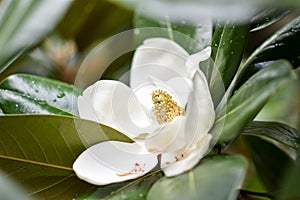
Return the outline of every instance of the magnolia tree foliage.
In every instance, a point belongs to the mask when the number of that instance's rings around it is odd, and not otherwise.
[[[255,1],[232,1],[230,5],[220,1],[152,1],[65,1],[5,0],[0,2],[0,123],[0,199],[217,199],[299,199],[299,167],[300,137],[298,129],[299,99],[298,77],[300,56],[298,48],[300,40],[300,20],[297,2],[289,1],[276,6]],[[252,52],[247,49],[253,42],[253,34],[266,29],[274,31]]]

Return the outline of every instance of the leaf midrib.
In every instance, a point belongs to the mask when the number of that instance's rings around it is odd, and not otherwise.
[[[58,169],[70,171],[72,171],[74,170],[70,167],[58,165],[47,163],[45,163],[37,161],[25,159],[14,157],[2,155],[0,155],[0,158],[14,161],[22,162],[24,163],[37,165],[47,167]]]

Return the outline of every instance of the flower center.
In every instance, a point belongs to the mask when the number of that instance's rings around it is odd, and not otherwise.
[[[172,98],[172,96],[165,91],[164,91],[160,89],[152,91],[152,99],[154,106],[153,104],[152,110],[155,115],[157,120],[159,124],[168,123],[172,121],[175,117],[184,115],[184,109],[177,104]]]

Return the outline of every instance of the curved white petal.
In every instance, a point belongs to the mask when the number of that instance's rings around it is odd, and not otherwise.
[[[187,121],[185,130],[186,134],[185,138],[187,143],[187,145],[191,145],[196,142],[197,144],[198,139],[202,138],[204,134],[207,134],[210,129],[214,124],[215,116],[214,106],[209,89],[206,78],[200,69],[195,73],[193,81],[194,85],[193,93],[190,97],[188,105],[186,111]]]
[[[103,124],[107,125],[116,129],[124,133],[130,137],[135,137],[140,134],[145,132],[145,130],[152,122],[145,113],[134,94],[130,88],[124,84],[118,81],[106,80],[101,80],[96,83],[88,88],[86,93],[83,93],[79,105],[79,112],[81,117],[97,121]],[[88,106],[87,112],[85,110]],[[85,104],[90,104],[90,106]],[[84,115],[80,114],[84,113]]]
[[[82,97],[81,95],[80,97],[79,95],[77,105],[78,103],[78,109],[80,117],[86,119],[94,121],[97,121],[97,118],[95,112],[94,112],[91,100],[92,99],[91,95],[94,88],[94,85],[92,85],[83,91]]]
[[[198,70],[199,68],[199,63],[206,60],[210,58],[211,52],[211,47],[206,47],[205,49],[201,51],[191,55],[187,58],[186,67],[188,68],[192,68]]]
[[[153,154],[143,154],[144,150],[144,147],[136,143],[127,143],[112,141],[97,144],[89,148],[81,154],[73,164],[73,168],[76,174],[79,178],[84,180],[92,184],[99,185],[104,185],[117,182],[121,182],[127,180],[133,179],[141,176],[145,174],[154,168],[158,164],[157,155]]]
[[[134,90],[135,95],[139,101],[144,107],[147,114],[150,116],[152,115],[152,106],[153,108],[152,93],[153,91],[159,89],[149,78],[149,81],[148,81],[139,87]]]
[[[173,152],[177,151],[185,146],[184,135],[184,131],[185,117],[183,116],[179,116],[171,120],[173,121],[162,126],[160,130],[159,130],[153,135],[146,138],[145,143],[147,149],[151,152]]]
[[[211,136],[210,134],[206,134],[202,139],[197,142],[199,142],[196,146],[191,149],[187,149],[183,152],[180,154],[173,154],[169,153],[165,154],[162,154],[161,159],[161,167],[164,172],[165,175],[169,177],[171,176],[175,176],[185,172],[193,168],[200,160],[202,158],[208,153],[210,140],[211,140]]]
[[[148,81],[148,76],[153,76],[163,81],[166,81],[172,78],[180,76],[183,77],[191,77],[191,73],[194,72],[184,66],[189,55],[182,47],[173,41],[168,39],[162,38],[152,38],[144,41],[144,42],[140,47],[136,49],[132,63],[131,70],[131,75],[130,82],[131,88],[135,89],[136,88]]]

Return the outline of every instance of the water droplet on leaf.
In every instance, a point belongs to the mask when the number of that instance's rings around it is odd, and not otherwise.
[[[139,29],[135,29],[134,32],[135,35],[139,35],[140,34],[140,30]]]
[[[65,93],[59,93],[57,96],[57,98],[63,98],[65,95]]]
[[[140,192],[139,197],[143,197],[145,195],[141,193]]]

